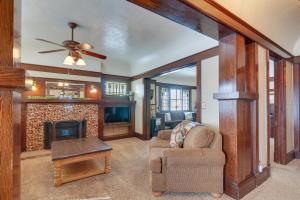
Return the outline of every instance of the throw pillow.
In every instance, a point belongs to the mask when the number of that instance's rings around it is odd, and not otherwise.
[[[193,112],[184,112],[185,116],[185,120],[191,120],[192,122],[193,118]]]
[[[171,120],[171,113],[165,113],[165,122],[170,122]]]
[[[186,134],[186,128],[185,130],[186,125],[190,123],[190,121],[186,120],[184,120],[175,127],[172,131],[170,139],[170,147],[175,148],[181,148],[183,146],[184,138]]]

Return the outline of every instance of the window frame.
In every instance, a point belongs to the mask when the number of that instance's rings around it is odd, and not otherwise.
[[[159,89],[159,112],[165,113],[168,112],[188,112],[192,110],[191,106],[192,102],[192,89],[195,87],[189,86],[178,85],[172,84],[166,84],[158,83]],[[167,89],[168,91],[168,110],[163,110],[162,107],[162,100],[163,102],[162,95],[162,89]],[[181,100],[182,102],[181,110],[172,110],[171,107],[171,100],[177,100],[175,101]],[[184,90],[188,91],[188,96],[189,94],[188,101],[188,110],[183,109],[183,101],[184,103],[183,92]],[[171,96],[171,90],[175,88],[177,93],[177,90],[181,90],[181,98],[172,99]]]
[[[113,75],[103,74],[101,78],[101,80],[102,96],[107,100],[112,98],[113,99],[128,99],[127,93],[128,95],[129,91],[131,91],[130,77],[121,76]],[[117,82],[126,84],[126,95],[108,95],[106,92],[106,83],[109,82]]]

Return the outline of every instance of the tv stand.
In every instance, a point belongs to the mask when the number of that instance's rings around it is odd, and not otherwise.
[[[129,102],[131,101],[126,102],[122,101],[123,102],[103,102],[101,106],[100,105],[100,110],[101,116],[99,120],[99,133],[100,139],[105,140],[109,140],[125,138],[134,136],[135,122],[135,106],[136,102]],[[121,122],[105,123],[104,114],[105,107],[112,107],[114,106],[128,106],[130,111],[130,118],[129,122]]]

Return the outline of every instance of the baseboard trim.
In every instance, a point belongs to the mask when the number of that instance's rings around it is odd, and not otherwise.
[[[134,132],[134,137],[135,137],[142,140],[146,140],[144,137],[144,135],[137,132]]]
[[[249,177],[240,183],[228,182],[225,181],[225,194],[226,194],[231,197],[238,200],[242,198],[264,182],[270,177],[270,169],[269,167],[265,167],[262,173],[259,173],[255,175],[253,175]]]
[[[258,173],[256,176],[256,185],[258,186],[260,185],[267,180],[270,176],[270,168],[268,167],[266,167],[264,168],[262,173]]]
[[[295,151],[295,159],[300,159],[300,151]]]
[[[287,153],[286,154],[285,161],[285,165],[289,163],[291,161],[296,158],[295,151],[296,150],[293,150]]]

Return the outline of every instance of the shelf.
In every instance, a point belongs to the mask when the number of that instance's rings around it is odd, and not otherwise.
[[[124,126],[122,127],[129,126],[127,127],[131,126],[131,123],[104,123],[104,127],[115,127]]]
[[[100,101],[99,100],[83,99],[28,99],[21,101],[24,103],[79,103],[96,104],[100,104]]]

